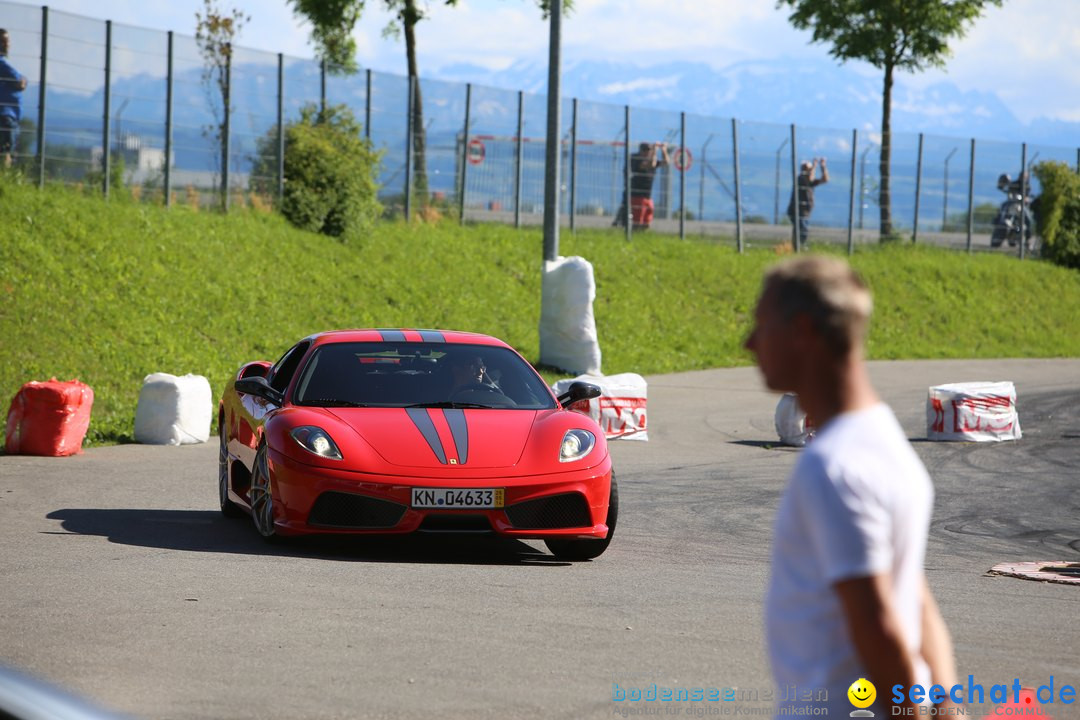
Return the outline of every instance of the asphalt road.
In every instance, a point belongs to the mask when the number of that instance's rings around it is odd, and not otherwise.
[[[68,459],[0,456],[0,661],[30,671],[114,709],[143,718],[600,718],[631,709],[686,716],[716,714],[724,703],[627,704],[613,701],[613,687],[737,688],[743,709],[765,709],[769,704],[744,699],[771,688],[762,637],[762,610],[773,516],[786,474],[799,451],[777,446],[772,417],[777,398],[763,391],[756,370],[746,368],[649,377],[649,441],[612,444],[622,497],[618,535],[606,554],[591,563],[563,564],[534,542],[433,538],[264,546],[247,522],[222,519],[216,509],[216,446],[157,447],[129,445],[95,449]],[[927,574],[955,638],[961,676],[981,683],[1080,684],[1080,588],[987,575],[997,562],[1080,560],[1080,360],[874,362],[871,373],[935,477],[937,500],[927,559]],[[928,385],[973,380],[1013,380],[1025,438],[1012,444],[927,443],[925,405]],[[1080,716],[1059,704],[1054,718]]]

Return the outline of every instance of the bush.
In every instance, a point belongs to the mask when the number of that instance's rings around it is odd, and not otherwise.
[[[1042,162],[1035,166],[1034,172],[1041,185],[1042,192],[1033,205],[1038,232],[1043,242],[1042,255],[1056,264],[1080,270],[1080,176],[1067,165],[1059,162]]]
[[[317,232],[345,240],[369,229],[382,212],[377,198],[376,177],[380,156],[363,136],[361,127],[347,107],[342,105],[329,107],[321,113],[315,105],[307,105],[301,111],[299,120],[286,126],[284,167],[285,185],[279,211],[296,227]],[[252,175],[253,191],[268,194],[270,179],[277,176],[276,127],[259,142],[258,156]]]

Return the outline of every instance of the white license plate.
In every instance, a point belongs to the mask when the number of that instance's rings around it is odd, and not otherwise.
[[[412,508],[427,509],[495,509],[504,507],[504,488],[490,489],[413,488],[411,502]]]

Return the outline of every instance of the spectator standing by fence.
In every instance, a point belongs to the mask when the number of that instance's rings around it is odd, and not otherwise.
[[[21,96],[27,85],[27,79],[15,70],[8,60],[10,38],[6,29],[0,29],[0,152],[3,156],[4,167],[10,167],[12,160],[12,154],[15,150],[21,116]]]
[[[633,154],[630,159],[631,178],[630,183],[630,200],[634,230],[642,230],[650,227],[655,211],[651,196],[657,167],[669,165],[670,159],[666,144],[662,143],[641,143],[638,152]],[[623,202],[617,213],[613,226],[619,226],[625,224],[626,206],[626,196],[624,192]]]
[[[815,158],[810,162],[802,162],[801,171],[797,179],[797,186],[794,190],[788,208],[787,213],[793,224],[797,222],[798,230],[798,243],[800,249],[805,249],[808,242],[809,219],[814,206],[814,187],[828,182],[829,176],[825,158]],[[821,177],[815,178],[815,168],[820,165]],[[796,207],[798,214],[796,218]]]

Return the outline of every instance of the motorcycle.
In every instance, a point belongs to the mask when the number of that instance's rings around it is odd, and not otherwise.
[[[1000,206],[994,221],[990,243],[992,247],[997,248],[1007,241],[1010,247],[1016,247],[1021,238],[1021,224],[1023,224],[1023,231],[1025,248],[1030,250],[1033,233],[1034,220],[1030,207],[1033,197],[1023,192],[1025,184],[1029,190],[1031,186],[1025,182],[1026,178],[1011,180],[1008,174],[1003,174],[998,178],[997,188],[1008,196]]]

